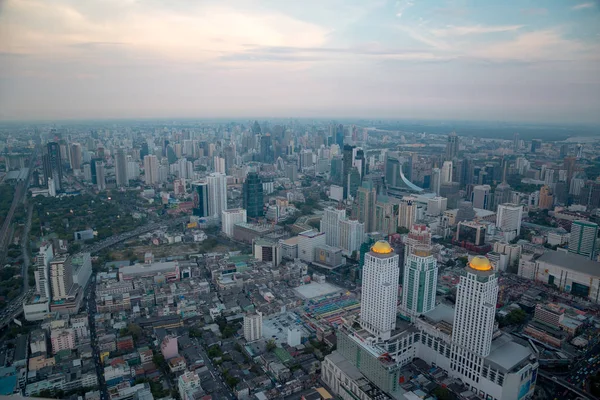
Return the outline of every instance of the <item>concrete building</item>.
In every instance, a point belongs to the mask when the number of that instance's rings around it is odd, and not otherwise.
[[[544,185],[541,189],[540,187],[539,196],[538,207],[543,210],[546,209],[550,210],[553,209],[554,197],[552,191],[550,187],[546,185]]]
[[[358,220],[364,224],[365,232],[372,232],[374,228],[376,195],[376,190],[372,181],[366,181],[358,188],[357,195],[357,211],[356,216]]]
[[[315,254],[315,247],[320,246],[326,245],[326,239],[324,233],[313,230],[309,230],[303,232],[298,235],[298,257],[302,260],[306,262],[313,262]]]
[[[222,218],[222,211],[227,209],[227,178],[225,174],[221,173],[211,173],[207,179],[208,187],[209,209],[209,215],[216,219]]]
[[[463,221],[458,223],[455,241],[460,242],[464,242],[472,244],[476,246],[481,246],[485,244],[486,226],[473,221]]]
[[[144,180],[146,184],[151,186],[159,182],[158,160],[155,155],[145,155],[144,158]]]
[[[178,389],[181,400],[195,400],[202,397],[204,392],[201,386],[201,381],[199,375],[195,372],[190,371],[186,371],[181,375],[177,378],[178,385]]]
[[[570,233],[568,252],[581,255],[592,260],[594,259],[597,251],[598,224],[587,221],[577,220],[572,222],[571,227],[571,235]]]
[[[50,278],[52,293],[52,301],[64,300],[68,298],[73,284],[73,274],[71,260],[65,257],[59,257],[49,262]]]
[[[438,168],[433,168],[432,170],[431,177],[431,181],[430,188],[432,192],[436,194],[436,196],[440,196],[441,184],[441,170]]]
[[[73,330],[68,328],[66,329],[53,329],[51,332],[51,339],[52,349],[53,355],[63,350],[71,350],[75,349],[76,345],[76,341],[75,334]]]
[[[487,210],[491,210],[492,203],[491,194],[491,189],[490,185],[478,185],[473,187],[473,190],[471,196],[471,202],[474,208],[484,209]]]
[[[326,244],[330,246],[340,247],[340,222],[346,219],[346,213],[345,209],[338,209],[331,207],[327,207],[324,211],[322,217],[320,221],[320,231],[326,235]]]
[[[383,340],[388,339],[395,327],[396,321],[399,274],[399,257],[386,241],[378,241],[365,256],[365,262],[363,270],[360,322],[362,327]]]
[[[265,262],[270,262],[274,267],[278,266],[281,262],[282,257],[280,247],[277,241],[266,239],[261,239],[254,240],[253,247],[253,254],[255,259]]]
[[[243,326],[244,337],[247,342],[251,342],[259,340],[262,338],[263,320],[261,313],[256,313],[254,314],[248,314],[244,315]]]
[[[129,185],[127,170],[127,157],[126,152],[124,148],[118,148],[115,158],[115,169],[116,183],[117,187],[121,187]]]
[[[498,205],[498,208],[496,218],[496,227],[502,231],[506,241],[510,241],[520,235],[521,225],[522,222],[523,206],[521,205],[507,203]]]
[[[148,262],[135,264],[131,266],[127,266],[119,267],[118,272],[120,282],[121,281],[126,281],[138,278],[150,277],[161,278],[168,282],[179,280],[180,275],[179,264],[177,261],[165,262],[154,262],[150,261]]]
[[[299,239],[298,235],[288,239],[280,239],[279,244],[281,257],[289,260],[293,260],[298,258],[298,243]]]
[[[401,199],[399,207],[398,227],[410,229],[416,221],[417,213],[417,202],[415,197],[405,197]]]
[[[427,215],[436,216],[442,215],[447,209],[447,198],[443,197],[436,196],[427,200]]]
[[[416,245],[408,256],[405,264],[402,291],[403,296],[402,301],[403,309],[411,316],[421,315],[434,309],[436,296],[438,271],[436,259],[431,254],[431,248],[428,246],[420,246]]]
[[[334,269],[339,267],[345,264],[345,260],[342,255],[342,249],[336,247],[325,245],[315,246],[315,254],[313,262],[318,265],[325,268],[330,269]]]
[[[442,164],[440,179],[441,185],[446,185],[451,183],[452,181],[452,169],[453,165],[452,161],[444,161],[443,166]]]
[[[364,241],[365,230],[364,229],[364,224],[356,220],[344,220],[339,222],[339,242],[338,246],[342,249],[345,254],[352,255],[354,251],[359,251],[361,246]]]
[[[400,200],[396,198],[382,195],[378,195],[375,205],[375,231],[385,234],[392,234],[396,233],[398,225],[398,216]]]
[[[235,209],[223,210],[221,214],[222,226],[222,232],[229,237],[233,237],[234,229],[235,224],[240,223],[247,223],[246,209],[237,208]]]

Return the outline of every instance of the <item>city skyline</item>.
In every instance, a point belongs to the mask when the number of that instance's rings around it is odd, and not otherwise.
[[[226,5],[216,3],[92,1],[81,3],[64,0],[50,4],[37,0],[6,0],[0,8],[0,120],[65,119],[250,117],[255,115],[311,117],[348,117],[397,118],[585,123],[600,123],[596,110],[600,107],[598,24],[600,5],[594,1],[506,3],[483,8],[456,2],[377,1],[366,4],[355,1],[293,4],[242,0]]]

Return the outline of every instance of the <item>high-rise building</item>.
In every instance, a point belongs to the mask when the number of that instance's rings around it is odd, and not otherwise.
[[[364,241],[364,224],[356,220],[348,220],[346,219],[339,222],[339,242],[338,246],[347,254],[351,255],[355,251],[359,251],[361,245]]]
[[[503,182],[496,186],[494,193],[494,206],[493,210],[497,210],[499,205],[510,202],[511,193],[512,189],[507,183],[503,181]]]
[[[209,202],[209,215],[214,218],[217,219],[221,218],[222,211],[227,209],[227,182],[226,175],[222,173],[212,173],[207,177]],[[262,185],[260,185],[261,189]]]
[[[486,229],[485,225],[480,224],[474,221],[463,221],[458,223],[457,227],[456,236],[456,242],[465,242],[477,246],[483,246],[485,243],[485,239]]]
[[[510,240],[514,239],[515,237],[519,236],[521,227],[523,210],[523,206],[521,205],[506,203],[498,206],[496,218],[496,226],[506,234],[510,234],[512,236]],[[505,240],[509,240],[506,236]]]
[[[361,326],[379,338],[384,340],[389,339],[396,325],[399,273],[399,257],[386,241],[377,241],[365,256],[365,264],[363,268],[360,319]]]
[[[235,224],[247,222],[247,214],[245,209],[237,208],[235,209],[223,210],[221,219],[222,221],[222,232],[229,237],[233,237]]]
[[[330,180],[335,183],[342,185],[343,183],[343,158],[341,157],[334,157],[331,159],[330,176]]]
[[[383,195],[376,196],[375,211],[375,222],[374,231],[388,235],[396,233],[398,226],[398,214],[400,201],[396,198]]]
[[[82,151],[81,144],[77,143],[72,143],[70,147],[70,164],[71,168],[73,171],[82,169],[81,168],[82,162]]]
[[[343,145],[343,164],[342,177],[344,185],[344,198],[348,198],[349,190],[349,185],[348,178],[350,174],[353,163],[353,158],[354,146],[348,145]]]
[[[43,157],[44,176],[47,183],[48,178],[52,178],[54,181],[55,189],[58,191],[62,190],[62,182],[63,176],[62,165],[62,161],[59,143],[55,142],[49,142],[47,145],[46,151]]]
[[[405,264],[402,291],[403,298],[402,303],[404,309],[409,315],[414,316],[429,312],[435,308],[438,269],[436,260],[432,255],[430,246],[419,245],[414,247]]]
[[[445,185],[449,184],[453,181],[452,178],[453,165],[452,161],[444,161],[441,171],[441,185]]]
[[[599,227],[598,224],[592,222],[580,220],[572,221],[568,252],[581,255],[593,260],[596,253],[597,240]]]
[[[540,150],[541,150],[542,146],[542,140],[540,139],[533,139],[531,142],[531,146],[530,151],[531,153],[535,153]]]
[[[513,151],[517,152],[520,148],[520,142],[519,133],[514,133],[513,138]]]
[[[128,180],[127,167],[127,156],[124,148],[119,148],[116,155],[115,160],[115,169],[116,183],[117,187],[128,186],[129,182]]]
[[[348,190],[348,196],[354,198],[356,198],[358,189],[360,187],[361,183],[361,177],[357,167],[352,167],[348,176],[347,186]]]
[[[473,187],[473,190],[471,196],[471,201],[474,208],[483,209],[487,210],[491,208],[491,189],[490,185],[478,185]]]
[[[427,214],[433,216],[438,216],[442,214],[447,208],[447,198],[438,196],[427,199]]]
[[[215,172],[222,173],[226,173],[225,159],[221,157],[215,156],[214,158],[213,156],[214,170]]]
[[[338,148],[343,149],[344,145],[344,128],[342,124],[341,124],[336,127],[335,139],[335,143],[340,147]]]
[[[419,247],[431,247],[432,234],[430,229],[426,225],[420,224],[413,224],[409,232],[408,232],[405,244],[405,259],[410,254],[412,254],[414,248]]]
[[[330,246],[340,247],[340,222],[346,219],[346,213],[345,209],[338,209],[331,207],[327,207],[324,211],[320,223],[320,232],[325,233],[326,237],[326,244]]]
[[[417,211],[417,205],[416,198],[412,197],[402,197],[399,207],[398,227],[402,227],[410,229],[416,221]]]
[[[431,183],[430,187],[431,191],[435,193],[438,197],[440,195],[441,183],[441,170],[438,168],[434,168],[432,169],[431,178]]]
[[[73,273],[70,259],[65,257],[61,257],[59,258],[54,258],[49,264],[51,288],[52,288],[52,300],[55,301],[66,299],[68,296],[73,284]]]
[[[36,293],[42,298],[49,300],[51,299],[51,294],[49,274],[49,263],[54,259],[53,247],[51,243],[45,243],[40,246],[39,253],[36,255],[35,262],[36,269],[34,275],[36,286]]]
[[[495,316],[498,293],[498,283],[496,275],[489,260],[482,256],[475,256],[470,261],[459,281],[457,288],[454,323],[452,334],[453,348],[460,357],[452,360],[452,369],[457,370],[461,369],[466,371],[465,375],[474,377],[481,373],[483,358],[489,355],[494,331]]]
[[[96,182],[97,189],[98,191],[102,191],[106,189],[106,182],[105,169],[104,162],[102,161],[96,161],[95,163],[96,177]]]
[[[445,155],[445,159],[448,160],[452,160],[458,156],[459,150],[459,139],[455,132],[453,132],[448,135],[446,148]]]
[[[545,185],[540,188],[539,201],[539,208],[543,210],[548,209],[549,210],[553,208],[554,201],[554,197],[552,191],[550,187],[546,185]]]
[[[400,187],[402,182],[401,173],[402,164],[398,153],[394,152],[387,152],[385,159],[385,182],[388,187]]]
[[[271,136],[268,132],[267,134],[262,135],[260,139],[260,149],[261,161],[265,163],[272,164],[274,161]]]
[[[251,342],[259,340],[262,338],[262,333],[263,323],[262,316],[259,312],[254,314],[248,314],[244,315],[243,324],[244,339],[248,342]]]
[[[372,232],[374,229],[374,223],[375,215],[374,217],[376,197],[376,191],[372,181],[364,181],[360,188],[358,188],[356,197],[357,205],[357,219],[364,224],[365,232]]]
[[[191,184],[192,188],[193,215],[200,217],[209,217],[209,194],[208,183],[204,181],[198,181]]]
[[[144,158],[144,172],[145,176],[144,177],[146,185],[153,185],[159,182],[158,160],[156,155],[145,155]]]
[[[264,215],[263,183],[257,172],[249,172],[244,183],[243,190],[243,206],[247,211],[248,218],[262,218]]]

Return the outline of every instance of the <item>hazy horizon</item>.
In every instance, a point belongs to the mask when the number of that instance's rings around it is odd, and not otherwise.
[[[598,125],[600,118],[600,1],[508,1],[481,7],[467,1],[388,1],[332,0],[324,3],[310,0],[301,3],[249,0],[218,2],[107,0],[53,0],[6,0],[0,3],[0,121],[179,119],[262,118],[371,119]]]

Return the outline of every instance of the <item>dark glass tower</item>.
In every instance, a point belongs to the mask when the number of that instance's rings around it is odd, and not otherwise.
[[[203,217],[207,217],[209,212],[208,209],[208,186],[207,182],[192,182],[193,216]]]
[[[44,172],[46,183],[48,182],[48,178],[52,178],[54,180],[54,184],[57,191],[60,191],[62,188],[62,177],[63,179],[62,164],[60,150],[60,145],[56,142],[49,142],[47,145],[47,151],[45,155],[44,153],[43,160]]]
[[[263,190],[262,181],[257,172],[249,172],[246,178],[243,189],[243,207],[246,209],[248,218],[259,218],[263,217],[263,207],[264,203],[263,198]]]

